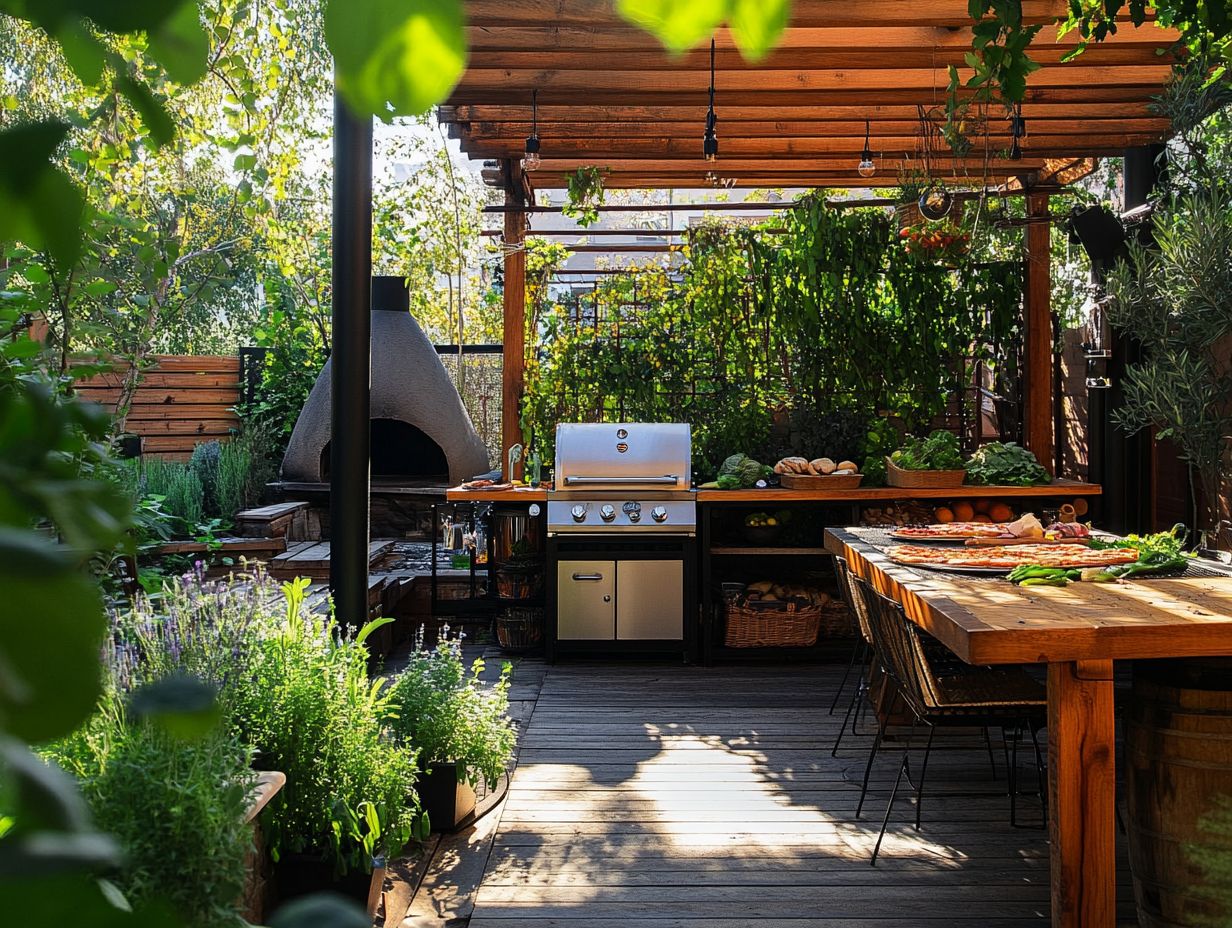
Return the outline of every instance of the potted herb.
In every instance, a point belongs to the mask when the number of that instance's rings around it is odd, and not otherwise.
[[[960,487],[966,478],[966,473],[958,439],[954,433],[940,429],[932,432],[925,438],[907,436],[898,450],[886,458],[887,485],[897,487]]]
[[[432,831],[453,831],[473,813],[476,788],[482,781],[493,785],[504,771],[514,749],[515,733],[508,712],[508,690],[512,666],[506,661],[496,681],[488,686],[481,680],[487,665],[478,657],[467,668],[459,639],[446,636],[432,650],[423,649],[421,641],[405,669],[393,679],[386,695],[395,714],[390,725],[399,739],[419,752],[422,770],[416,787]]]

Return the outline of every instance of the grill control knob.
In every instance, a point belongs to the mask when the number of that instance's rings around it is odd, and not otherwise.
[[[575,522],[583,522],[586,517],[586,507],[579,504],[572,507],[571,512],[572,517]]]
[[[655,506],[650,513],[655,522],[661,523],[666,521],[668,517],[668,512],[665,506]]]
[[[614,520],[616,513],[615,508],[609,504],[605,504],[600,511],[600,516],[604,522],[610,522]]]
[[[631,523],[640,523],[641,513],[640,507],[636,509],[632,509],[628,511],[628,517]]]

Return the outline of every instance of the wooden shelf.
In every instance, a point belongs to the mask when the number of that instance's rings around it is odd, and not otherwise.
[[[757,503],[771,506],[786,502],[825,502],[890,501],[920,499],[988,498],[1036,498],[1086,496],[1096,496],[1102,493],[1101,485],[1065,480],[1059,480],[1047,485],[1029,487],[964,485],[952,488],[903,488],[893,487],[859,488],[848,490],[796,490],[778,489],[722,490],[702,490],[697,493],[698,503]]]
[[[727,556],[821,556],[830,553],[823,547],[785,547],[755,546],[712,546],[709,550],[710,555]]]

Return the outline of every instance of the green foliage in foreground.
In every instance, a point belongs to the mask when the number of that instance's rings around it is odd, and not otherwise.
[[[246,855],[251,844],[251,828],[243,822],[249,788],[253,780],[248,753],[234,735],[216,730],[201,740],[187,741],[173,736],[154,722],[129,721],[118,701],[108,700],[96,715],[76,733],[52,748],[49,754],[78,777],[96,825],[113,836],[124,850],[124,863],[112,880],[130,903],[140,905],[162,899],[180,913],[188,928],[238,928],[243,923],[234,909],[244,889]]]

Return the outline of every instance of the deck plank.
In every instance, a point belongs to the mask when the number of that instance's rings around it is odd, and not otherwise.
[[[901,748],[890,744],[874,768],[869,799],[861,819],[854,816],[869,738],[849,736],[837,759],[829,753],[840,719],[827,714],[841,667],[721,668],[580,664],[547,668],[536,702],[521,732],[518,764],[491,840],[483,877],[474,893],[469,928],[613,928],[639,924],[662,928],[730,928],[762,924],[779,928],[901,928],[975,924],[997,928],[1048,925],[1050,899],[1048,845],[1044,829],[1009,825],[1003,758],[997,745],[998,780],[993,780],[979,734],[946,735],[945,748],[932,755],[921,830],[913,828],[914,804],[900,793],[877,868],[868,865]],[[1126,875],[1117,893],[1121,919],[1131,925],[1134,909]],[[1025,794],[1018,801],[1023,822],[1041,823],[1038,799]],[[1020,754],[1024,790],[1036,784],[1026,754]]]

